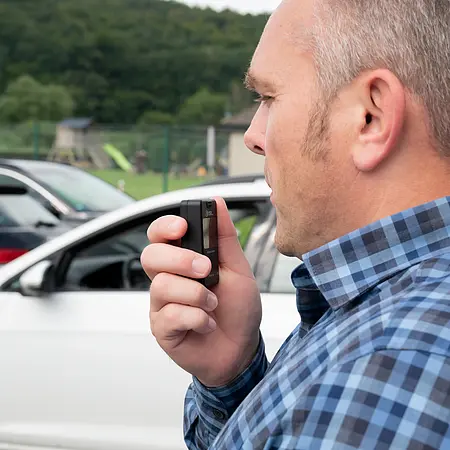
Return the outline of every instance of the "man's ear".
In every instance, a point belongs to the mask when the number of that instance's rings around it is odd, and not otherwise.
[[[405,120],[405,88],[397,77],[387,69],[377,69],[361,76],[357,83],[359,91],[358,98],[361,102],[363,114],[360,121],[358,137],[352,148],[352,157],[356,168],[361,171],[370,171],[375,169],[393,153],[400,136]]]

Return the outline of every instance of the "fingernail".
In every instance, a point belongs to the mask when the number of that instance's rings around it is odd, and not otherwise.
[[[180,225],[180,221],[178,219],[174,219],[168,226],[168,230],[172,232],[175,232],[179,230]]]
[[[212,331],[214,331],[216,329],[217,325],[215,321],[210,317],[209,316],[208,324],[208,328]]]
[[[207,297],[206,303],[208,310],[212,311],[215,310],[218,305],[218,300],[216,296],[214,294],[210,293],[209,293]]]
[[[209,266],[209,261],[205,258],[195,258],[192,263],[192,268],[194,272],[198,275],[203,276],[207,275],[210,265]]]

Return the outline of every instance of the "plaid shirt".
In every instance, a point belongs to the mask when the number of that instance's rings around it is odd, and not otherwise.
[[[266,360],[263,340],[251,366],[229,386],[207,390],[195,377],[186,395],[184,428],[186,443],[190,449],[384,449],[450,449],[450,196],[411,209],[379,221],[336,240],[304,256],[302,264],[291,275],[297,291],[297,303],[302,322],[286,340],[270,365]]]

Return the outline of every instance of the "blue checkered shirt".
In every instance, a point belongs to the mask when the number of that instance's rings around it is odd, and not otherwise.
[[[450,449],[450,196],[411,209],[381,220],[336,240],[304,256],[303,262],[292,274],[301,322],[284,343],[269,366],[262,341],[252,365],[231,384],[220,388],[206,389],[195,377],[186,395],[184,427],[185,440],[189,449],[412,449]]]

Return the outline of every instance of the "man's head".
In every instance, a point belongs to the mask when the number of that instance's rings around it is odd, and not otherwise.
[[[277,210],[277,226],[276,243],[281,252],[299,256],[329,241],[387,215],[449,193],[448,164],[443,156],[450,155],[450,52],[450,10],[448,1],[412,0],[285,0],[269,20],[253,58],[247,77],[247,84],[261,96],[262,102],[246,135],[246,144],[253,151],[266,156],[266,178],[273,190],[273,202]]]

